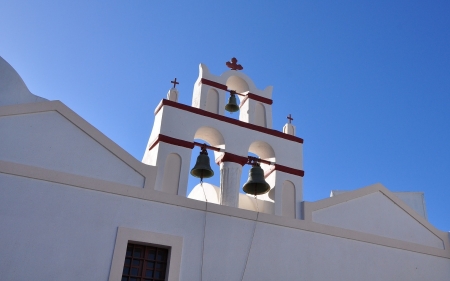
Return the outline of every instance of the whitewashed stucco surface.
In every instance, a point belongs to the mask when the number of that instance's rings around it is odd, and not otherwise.
[[[52,280],[57,276],[59,280],[107,280],[118,226],[169,234],[184,237],[180,280],[200,280],[205,212],[182,207],[133,198],[8,175],[0,174],[0,223],[5,231],[0,232],[0,271],[4,280]],[[295,229],[258,222],[244,280],[418,280],[450,280],[450,259],[443,258]],[[204,259],[203,280],[241,280],[255,222],[223,215],[208,213],[206,220],[206,233]],[[30,250],[43,256],[29,255]]]
[[[144,177],[68,120],[56,111],[38,113],[7,116],[0,117],[0,132],[4,132],[0,138],[0,160],[15,162],[78,175],[135,186],[144,187]]]
[[[425,203],[424,193],[422,192],[398,192],[392,191],[393,194],[399,198],[415,211],[424,218],[427,219],[427,215]],[[333,197],[351,191],[345,190],[332,190],[330,196],[331,197]]]
[[[426,228],[406,212],[395,204],[381,192],[376,192],[362,197],[319,210],[313,212],[312,217],[313,221],[319,223],[378,235],[443,249],[443,241]]]

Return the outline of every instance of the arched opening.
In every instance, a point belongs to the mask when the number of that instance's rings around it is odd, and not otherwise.
[[[290,218],[295,218],[295,205],[296,200],[295,195],[295,187],[293,183],[289,181],[285,181],[283,182],[282,195],[282,216]]]
[[[194,142],[195,140],[204,141],[210,144],[209,145],[222,149],[226,148],[225,147],[225,141],[223,135],[216,129],[211,127],[203,126],[205,127],[200,127],[196,132],[194,136]],[[214,152],[214,156],[213,159],[215,159],[223,154],[220,152]]]
[[[204,144],[220,149],[225,149],[225,141],[222,134],[214,128],[210,127],[200,127],[196,132],[194,136],[194,142]],[[210,161],[210,166],[214,173],[214,176],[203,180],[204,183],[207,183],[211,186],[218,188],[220,185],[220,167],[216,163],[216,159],[222,156],[223,152],[210,150],[207,150]],[[188,185],[187,194],[189,198],[189,196],[194,187],[198,185],[201,179],[189,175],[188,181]],[[190,167],[189,171],[195,166],[198,155],[199,156],[201,149],[199,146],[195,146],[192,150]],[[208,188],[207,185],[204,185],[205,188]]]
[[[206,111],[208,111],[217,114],[219,113],[219,94],[216,89],[210,88],[207,94],[206,103]]]
[[[249,147],[248,156],[262,159],[271,162],[275,162],[275,153],[272,147],[268,143],[261,141],[254,141]],[[242,170],[241,183],[241,191],[243,194],[242,187],[247,181],[248,179],[249,172],[252,166],[250,165],[244,165]],[[264,163],[260,163],[261,168],[264,170],[265,174],[268,174],[273,167],[271,165]],[[258,199],[272,201],[267,194],[258,196]],[[266,182],[268,182],[273,188],[273,183],[270,179],[266,178]]]
[[[267,127],[266,116],[266,111],[264,105],[261,103],[256,103],[255,108],[254,124],[259,126],[266,127]]]
[[[270,163],[263,163],[267,161],[270,162],[275,162],[275,154],[271,146],[265,142],[257,141],[252,143],[249,147],[248,154],[249,157],[258,158],[265,161],[260,163],[261,168],[264,170],[264,179],[270,186],[272,189],[274,186],[274,173],[270,174],[270,172],[273,167]],[[273,201],[268,197],[268,193],[264,193],[255,197],[253,195],[247,194],[247,196],[242,195],[240,196],[239,207],[245,209],[261,212],[267,213],[274,214],[274,205]],[[248,181],[249,177],[249,173],[253,165],[244,165],[242,169],[241,183],[241,187],[240,192],[244,193],[242,189],[243,185]]]
[[[179,183],[181,168],[182,159],[177,153],[172,153],[167,156],[165,163],[162,187],[162,191],[172,194],[178,194]]]
[[[243,79],[237,76],[230,76],[227,80],[226,85],[229,90],[233,90],[236,91],[237,95],[235,95],[237,100],[238,105],[240,105],[243,98],[243,96],[239,95],[248,91],[249,91],[249,86],[247,82]],[[231,113],[227,111],[225,111],[225,116],[236,119],[239,119],[240,114],[238,110],[238,112]],[[227,94],[225,98],[226,98],[225,103],[226,105],[228,102],[231,94]]]
[[[263,141],[256,141],[251,144],[248,151],[257,155],[262,159],[273,162],[275,162],[275,153],[272,147],[267,143]]]
[[[249,91],[249,86],[247,82],[243,79],[241,77],[235,76],[230,76],[227,80],[226,85],[228,88],[228,89],[236,91],[238,93],[242,93],[248,91]]]

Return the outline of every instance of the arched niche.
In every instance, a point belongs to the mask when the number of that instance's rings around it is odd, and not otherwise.
[[[211,87],[208,91],[206,101],[206,106],[205,110],[213,113],[218,114],[219,112],[219,95],[218,91],[212,88]]]
[[[259,126],[266,127],[267,127],[266,117],[266,113],[265,106],[261,103],[259,102],[255,104],[255,109],[254,124]]]
[[[295,185],[290,181],[285,181],[283,182],[282,191],[282,216],[290,218],[295,218],[295,207],[296,203],[295,190]]]
[[[182,160],[179,155],[175,153],[172,153],[167,156],[164,167],[164,171],[162,185],[162,191],[172,194],[178,194],[179,181],[180,177],[181,168]]]

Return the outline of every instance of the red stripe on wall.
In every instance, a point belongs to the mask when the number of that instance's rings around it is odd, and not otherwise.
[[[305,171],[292,168],[278,164],[275,164],[275,170],[291,174],[296,175],[302,177],[304,176],[304,172]]]
[[[252,93],[249,93],[247,94],[248,98],[264,103],[271,105],[273,104],[273,100],[266,98],[262,97]]]
[[[276,130],[270,129],[252,124],[248,123],[235,119],[213,113],[186,105],[175,102],[169,100],[163,99],[161,103],[161,108],[166,105],[196,114],[216,119],[225,122],[260,132],[278,137],[299,143],[303,143],[303,139],[295,136],[286,134]]]
[[[165,135],[159,134],[155,141],[150,145],[149,150],[153,149],[160,141],[170,144],[179,146],[191,149],[193,149],[195,145],[194,146],[194,142],[190,142],[182,140],[175,138],[170,137]]]
[[[228,90],[227,86],[210,80],[203,78],[201,79],[201,83],[207,85],[223,90],[227,91]]]
[[[245,97],[241,103],[243,104],[248,98],[261,102],[271,105],[273,104],[273,100],[266,98],[262,97],[252,93],[248,93]],[[228,90],[227,86],[210,80],[203,78],[201,79],[201,83],[207,85],[223,90],[227,91]]]
[[[220,165],[220,163],[225,162],[232,162],[237,163],[241,165],[245,165],[247,163],[248,159],[248,158],[230,153],[226,152],[228,153],[224,153],[222,157],[218,159],[216,159],[216,163]]]
[[[159,134],[155,141],[151,144],[149,150],[153,149],[160,141],[166,143],[183,147],[193,149],[195,145],[194,142],[190,142],[170,137],[165,135]],[[248,160],[248,157],[244,157],[227,152],[222,155],[222,157],[216,160],[218,165],[222,162],[231,162],[238,163],[242,165],[246,164]],[[275,170],[295,175],[302,177],[304,176],[304,171],[292,168],[278,164],[275,164]],[[271,172],[264,176],[267,177]]]

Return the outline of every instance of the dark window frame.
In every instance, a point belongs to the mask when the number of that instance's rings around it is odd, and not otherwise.
[[[137,242],[129,241],[127,245],[121,280],[124,281],[160,281],[167,280],[170,257],[170,247],[159,245],[141,243]]]

